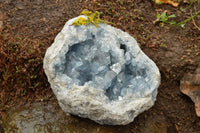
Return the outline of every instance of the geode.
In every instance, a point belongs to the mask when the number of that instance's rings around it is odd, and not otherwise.
[[[51,86],[58,100],[60,106],[64,112],[82,117],[91,119],[101,124],[118,125],[124,125],[132,122],[137,115],[153,106],[157,95],[157,89],[160,83],[160,74],[158,69],[154,62],[145,55],[137,44],[136,40],[127,33],[106,24],[101,23],[97,28],[93,24],[77,26],[72,25],[73,21],[79,17],[71,19],[67,22],[61,32],[56,37],[53,44],[48,48],[44,58],[44,69]],[[81,17],[88,18],[82,15]]]

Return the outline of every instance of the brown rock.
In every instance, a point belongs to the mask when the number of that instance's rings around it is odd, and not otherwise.
[[[195,104],[195,108],[197,116],[200,117],[200,65],[199,65],[195,73],[194,74],[190,74],[190,73],[185,75],[181,81],[180,84],[180,88],[181,92],[189,96]]]

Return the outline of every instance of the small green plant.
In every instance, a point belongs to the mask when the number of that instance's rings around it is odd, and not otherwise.
[[[97,28],[99,23],[104,23],[113,24],[113,23],[103,20],[100,19],[100,13],[97,11],[94,13],[90,11],[84,11],[86,10],[83,11],[80,13],[88,17],[86,18],[88,19],[81,17],[80,17],[73,22],[72,25],[78,25],[78,26],[83,25],[94,24]]]
[[[176,24],[176,21],[167,21],[171,18],[175,18],[177,16],[174,14],[167,16],[166,11],[164,11],[161,15],[160,13],[156,15],[156,19],[157,18],[154,22],[154,23],[159,22],[161,23],[161,27],[165,26],[164,25],[164,24],[168,24],[172,25]]]

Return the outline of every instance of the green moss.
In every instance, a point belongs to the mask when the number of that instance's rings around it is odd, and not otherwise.
[[[73,22],[72,25],[77,25],[78,26],[83,25],[94,24],[97,28],[98,26],[98,24],[101,23],[106,23],[111,24],[113,23],[103,20],[100,19],[100,13],[97,11],[94,12],[94,13],[90,11],[85,11],[85,10],[80,13],[88,17],[86,18],[88,19],[86,19],[82,17],[80,17]]]

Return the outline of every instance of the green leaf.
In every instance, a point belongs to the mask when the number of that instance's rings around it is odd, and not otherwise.
[[[172,21],[168,22],[168,23],[172,25],[176,24],[176,21]]]
[[[36,83],[34,87],[38,87],[39,85],[39,83]]]
[[[174,14],[171,15],[167,17],[169,18],[173,18],[177,16]]]
[[[160,18],[160,14],[158,14],[157,13],[156,18]]]
[[[167,17],[166,12],[163,12],[161,15],[161,20],[162,22],[166,22],[168,18]]]
[[[166,17],[166,15],[167,17],[166,12],[164,12],[160,15],[163,17]]]

